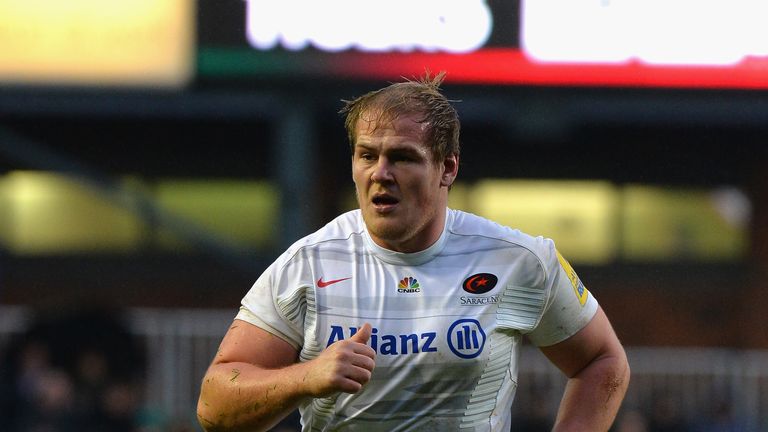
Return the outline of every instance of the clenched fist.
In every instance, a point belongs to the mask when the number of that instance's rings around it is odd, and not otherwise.
[[[370,380],[375,364],[375,351],[366,344],[370,338],[372,328],[370,324],[366,322],[354,335],[347,339],[334,342],[317,357],[310,362],[308,371],[304,378],[305,383],[314,397],[325,397],[338,392],[357,393]]]

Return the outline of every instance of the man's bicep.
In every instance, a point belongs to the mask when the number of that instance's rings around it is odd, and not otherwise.
[[[250,363],[263,368],[278,368],[287,366],[296,362],[298,357],[298,350],[281,338],[257,326],[242,320],[235,319],[225,335],[212,364],[236,362]]]
[[[551,346],[539,347],[543,354],[568,377],[572,377],[596,359],[620,353],[623,349],[602,308],[598,307],[597,311],[588,324],[572,336]]]

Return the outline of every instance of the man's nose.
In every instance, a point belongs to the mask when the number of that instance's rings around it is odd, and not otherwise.
[[[371,177],[372,180],[379,183],[391,181],[393,179],[390,162],[384,157],[380,157],[374,167]]]

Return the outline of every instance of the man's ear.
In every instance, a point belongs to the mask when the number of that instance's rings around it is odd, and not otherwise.
[[[446,157],[443,162],[444,171],[442,175],[441,182],[441,186],[450,187],[453,183],[458,175],[459,161],[459,155],[453,154]]]

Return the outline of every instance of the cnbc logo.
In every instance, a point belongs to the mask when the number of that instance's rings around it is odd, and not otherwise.
[[[398,293],[417,293],[421,292],[420,285],[416,279],[412,277],[406,277],[399,281],[398,286]]]

